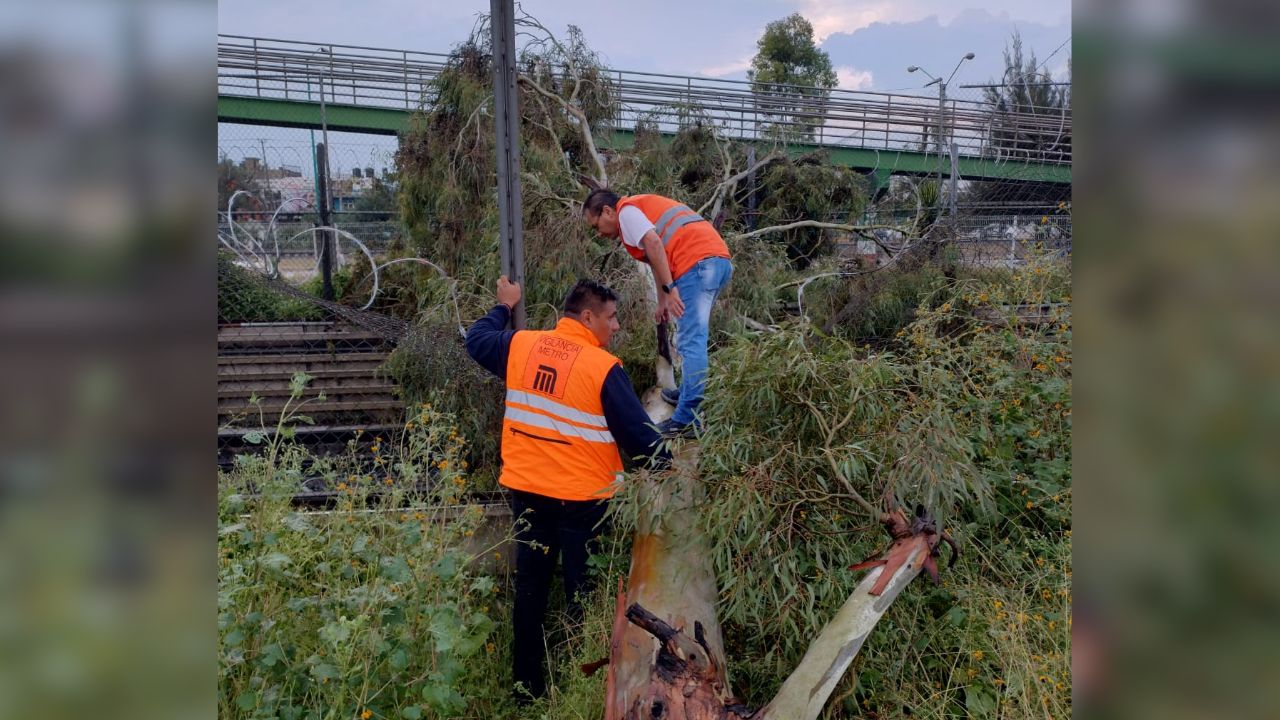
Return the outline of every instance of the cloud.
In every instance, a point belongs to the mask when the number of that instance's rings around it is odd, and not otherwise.
[[[986,15],[1006,21],[1031,22],[1046,24],[1056,24],[1069,17],[1071,5],[1069,0],[1047,0],[1030,4],[1024,0],[982,0],[979,10],[951,0],[896,0],[892,2],[884,0],[799,0],[797,9],[814,27],[815,41],[820,44],[836,33],[852,33],[878,23],[909,23],[935,16],[944,26],[967,15]]]
[[[935,16],[909,22],[877,22],[856,31],[834,33],[820,46],[829,56],[833,66],[866,72],[875,81],[874,88],[883,91],[918,89],[930,80],[922,73],[907,74],[906,69],[910,64],[922,67],[935,76],[949,77],[956,71],[950,92],[961,95],[960,85],[987,82],[1003,74],[1003,52],[1014,29],[1020,31],[1027,55],[1034,51],[1039,62],[1045,60],[1071,36],[1071,25],[1067,19],[1051,25],[1011,19],[1009,14],[968,10],[955,13],[948,23]],[[1061,78],[1071,48],[1065,46],[1046,66]],[[975,52],[976,58],[957,67],[957,63],[967,52]]]
[[[750,56],[733,61],[729,63],[706,68],[698,69],[695,73],[711,77],[721,77],[746,71],[751,65],[752,58]]]
[[[872,88],[874,83],[872,73],[868,71],[858,69],[848,66],[835,67],[838,82],[837,86],[842,89],[849,90],[866,90]]]

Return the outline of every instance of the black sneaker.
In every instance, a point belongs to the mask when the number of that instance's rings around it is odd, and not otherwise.
[[[695,428],[693,423],[680,424],[672,419],[667,419],[657,426],[658,430],[663,437],[668,438],[692,438],[695,434]]]
[[[663,388],[660,393],[663,400],[673,406],[678,406],[680,395],[679,389],[667,388]]]

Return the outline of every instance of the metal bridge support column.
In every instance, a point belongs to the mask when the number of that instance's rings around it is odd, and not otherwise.
[[[516,90],[516,66],[513,0],[492,0],[490,21],[493,55],[493,84],[494,88],[499,220],[500,235],[499,242],[501,270],[511,281],[519,283],[526,295],[524,265],[519,146],[519,113]],[[524,329],[526,318],[524,297],[514,309],[512,321],[515,329]]]

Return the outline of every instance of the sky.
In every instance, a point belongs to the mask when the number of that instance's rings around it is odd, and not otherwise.
[[[843,89],[911,92],[930,81],[923,73],[908,74],[906,66],[917,65],[933,75],[949,76],[962,56],[971,51],[976,57],[957,69],[949,95],[961,91],[957,85],[992,81],[1003,72],[1002,52],[1013,30],[1022,33],[1024,50],[1033,52],[1055,76],[1064,77],[1071,51],[1071,0],[815,0],[726,0],[699,3],[692,12],[689,3],[672,0],[610,4],[585,0],[525,0],[520,7],[559,35],[572,23],[582,29],[587,43],[615,69],[743,80],[766,24],[798,11],[813,24],[819,47],[828,53]],[[218,32],[227,34],[445,53],[469,36],[480,14],[488,14],[488,0],[270,0],[219,0]],[[263,132],[220,131],[220,146],[232,140],[244,146]],[[366,157],[386,142],[379,140],[349,152]]]

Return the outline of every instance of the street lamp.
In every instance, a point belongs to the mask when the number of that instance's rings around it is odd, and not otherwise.
[[[939,183],[941,184],[944,154],[943,141],[943,127],[945,123],[945,112],[946,90],[947,85],[955,75],[964,61],[974,59],[975,55],[973,52],[968,52],[958,61],[953,71],[946,81],[942,81],[940,77],[936,77],[920,66],[912,65],[907,68],[908,73],[919,71],[931,78],[931,82],[927,83],[924,87],[928,87],[935,84],[939,85],[939,110],[937,134],[937,143],[939,159]],[[952,199],[952,214],[954,214],[955,189],[954,176],[951,191]]]

